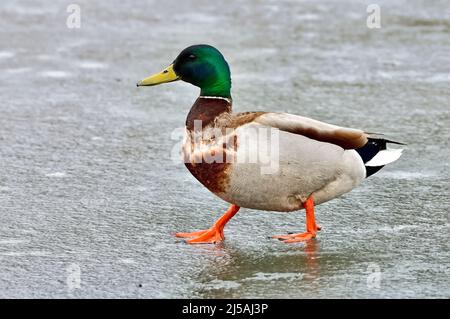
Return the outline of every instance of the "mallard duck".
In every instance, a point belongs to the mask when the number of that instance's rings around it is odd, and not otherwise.
[[[231,78],[229,66],[220,51],[209,45],[193,45],[183,50],[176,58],[173,63],[162,71],[138,82],[136,86],[151,86],[181,80],[200,88],[200,95],[194,103],[186,119],[186,132],[182,151],[186,167],[198,181],[220,198],[231,204],[228,210],[209,229],[186,233],[176,233],[176,237],[187,238],[187,243],[216,243],[224,240],[224,227],[241,207],[260,210],[288,212],[306,209],[306,232],[300,233],[272,236],[286,243],[300,242],[314,238],[320,229],[315,220],[314,207],[350,191],[385,165],[399,159],[402,149],[387,149],[387,143],[400,143],[377,137],[362,130],[336,126],[301,116],[284,113],[265,112],[232,113]],[[267,162],[268,150],[274,151]]]

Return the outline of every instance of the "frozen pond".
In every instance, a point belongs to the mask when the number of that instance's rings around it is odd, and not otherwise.
[[[286,1],[231,1],[217,8],[214,1],[76,1],[81,7],[81,28],[67,29],[66,1],[24,1],[3,1],[0,11],[0,297],[36,297],[231,298],[264,297],[287,298],[342,297],[347,298],[450,297],[449,243],[450,215],[450,9],[446,1],[423,2],[419,1],[381,1],[381,29],[366,28],[366,6],[374,1]],[[182,82],[150,88],[135,88],[136,81],[168,65],[185,46],[206,42],[221,49],[232,69],[234,107],[235,111],[285,111],[351,127],[386,133],[390,138],[408,143],[402,159],[365,181],[363,185],[343,197],[316,207],[318,223],[323,227],[316,240],[305,244],[286,245],[267,236],[304,229],[304,213],[275,213],[242,209],[225,230],[227,240],[221,245],[189,246],[171,236],[172,232],[206,229],[228,206],[198,183],[181,164],[174,164],[169,158],[176,141],[171,139],[171,131],[184,125],[185,117],[199,90]]]

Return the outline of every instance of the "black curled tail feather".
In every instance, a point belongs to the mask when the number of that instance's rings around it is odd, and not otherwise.
[[[362,159],[364,163],[368,162],[373,158],[381,151],[387,149],[387,143],[391,143],[401,145],[405,145],[405,144],[381,138],[368,138],[368,142],[361,148],[355,149],[358,153]],[[384,167],[384,165],[380,166],[365,166],[366,170],[366,178],[374,174]]]

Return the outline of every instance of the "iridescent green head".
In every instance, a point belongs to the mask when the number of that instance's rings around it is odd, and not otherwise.
[[[150,86],[180,80],[193,84],[201,89],[201,95],[206,96],[211,96],[230,97],[231,84],[230,69],[222,54],[215,48],[209,45],[194,45],[183,50],[169,67],[157,74],[151,76],[139,82],[137,86]]]

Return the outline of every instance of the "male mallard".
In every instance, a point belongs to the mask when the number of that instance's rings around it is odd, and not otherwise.
[[[201,89],[200,95],[191,108],[186,121],[186,132],[183,153],[187,169],[210,191],[231,204],[228,210],[210,229],[189,233],[176,233],[177,237],[191,238],[187,243],[212,243],[224,240],[224,226],[242,207],[270,211],[293,211],[306,208],[306,232],[273,237],[288,243],[304,241],[315,237],[318,230],[314,215],[314,205],[328,201],[350,191],[364,180],[387,164],[396,160],[401,156],[401,149],[387,149],[386,144],[389,140],[374,137],[361,130],[336,126],[304,117],[284,113],[258,112],[232,113],[231,82],[229,66],[220,52],[214,47],[207,45],[194,45],[183,50],[171,65],[162,71],[139,82],[137,86],[150,86],[180,80],[191,83]],[[268,149],[273,150],[274,167],[268,167],[266,160]]]

